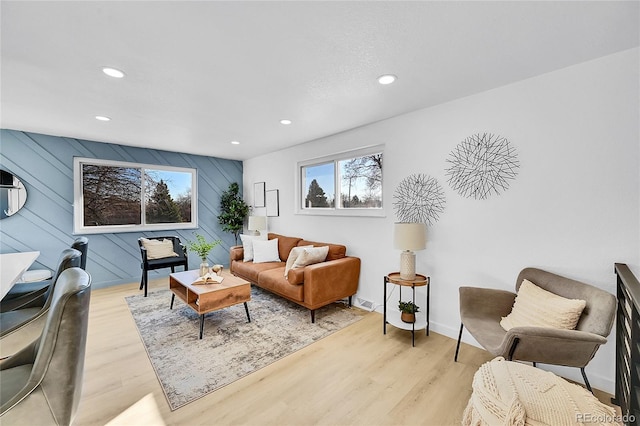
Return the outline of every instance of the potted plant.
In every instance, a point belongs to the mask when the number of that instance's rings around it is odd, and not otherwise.
[[[415,313],[417,313],[420,308],[412,302],[407,302],[399,301],[399,309],[401,312],[401,320],[406,323],[415,323]]]
[[[197,233],[194,233],[196,240],[194,241],[187,241],[187,248],[197,254],[201,258],[202,262],[199,269],[200,276],[204,276],[209,270],[209,265],[207,261],[207,257],[212,249],[221,243],[220,239],[210,242],[206,241],[205,237]]]
[[[222,192],[220,203],[220,213],[217,218],[222,227],[222,231],[233,233],[235,238],[235,244],[238,245],[238,236],[242,230],[245,217],[248,215],[250,208],[239,195],[239,187],[238,183],[234,182],[229,185],[229,190]]]

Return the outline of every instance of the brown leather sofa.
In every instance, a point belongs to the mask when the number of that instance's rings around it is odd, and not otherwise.
[[[230,254],[230,270],[232,274],[251,282],[260,287],[309,309],[311,314],[311,321],[315,323],[315,310],[343,298],[348,298],[351,306],[351,298],[357,292],[360,270],[360,258],[346,256],[346,246],[342,245],[307,241],[297,237],[289,237],[269,232],[268,239],[278,238],[278,247],[280,262],[253,263],[253,261],[243,261],[244,253],[242,245],[231,247]],[[287,277],[284,276],[285,264],[290,252],[294,247],[307,245],[320,246],[330,246],[326,261],[290,270]]]

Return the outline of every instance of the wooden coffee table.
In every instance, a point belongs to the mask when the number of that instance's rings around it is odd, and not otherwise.
[[[169,289],[173,292],[170,309],[172,309],[176,295],[191,308],[200,315],[200,332],[199,339],[203,338],[204,318],[204,314],[217,310],[241,303],[243,303],[246,311],[248,322],[251,322],[247,303],[251,298],[251,287],[249,282],[235,276],[225,271],[221,272],[224,279],[221,283],[192,285],[192,284],[199,276],[197,269],[169,274]]]

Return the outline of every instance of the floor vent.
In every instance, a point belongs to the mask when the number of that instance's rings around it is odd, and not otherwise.
[[[365,299],[359,298],[357,298],[357,299],[359,306],[370,311],[373,311],[374,307],[374,303],[371,301]]]

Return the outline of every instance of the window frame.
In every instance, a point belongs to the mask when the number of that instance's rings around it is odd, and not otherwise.
[[[184,229],[198,229],[198,210],[197,169],[162,165],[129,162],[81,157],[74,157],[73,173],[74,187],[73,218],[73,234],[97,234],[114,233],[158,231]],[[142,177],[142,186],[140,195],[141,209],[141,224],[84,226],[84,206],[82,165],[106,166],[141,169]],[[191,174],[191,222],[169,223],[147,224],[145,210],[145,191],[144,186],[146,182],[144,178],[145,170],[154,170],[187,173]]]
[[[319,157],[296,162],[295,177],[295,207],[294,214],[301,215],[342,216],[381,217],[386,217],[384,198],[385,189],[384,166],[382,171],[381,194],[382,207],[352,207],[346,208],[340,206],[339,198],[341,195],[341,186],[339,165],[340,161],[361,157],[373,154],[382,154],[384,162],[384,144],[379,144]],[[306,167],[326,164],[328,163],[334,163],[334,196],[335,200],[334,207],[310,208],[303,208],[302,204],[307,195],[302,193],[308,189],[302,184],[304,180],[303,169]]]

